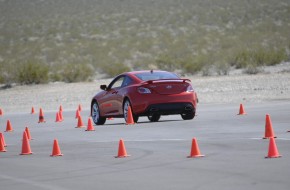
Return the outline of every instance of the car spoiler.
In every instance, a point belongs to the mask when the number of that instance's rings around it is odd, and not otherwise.
[[[183,83],[187,82],[191,82],[191,80],[189,79],[161,79],[157,80],[149,80],[142,83],[143,84],[150,84],[157,83],[161,83],[165,82],[163,83],[168,82],[183,82]]]

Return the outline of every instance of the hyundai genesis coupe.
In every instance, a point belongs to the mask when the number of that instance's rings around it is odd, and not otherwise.
[[[130,105],[134,122],[138,121],[139,117],[146,115],[151,122],[157,122],[162,115],[167,115],[180,114],[183,120],[190,120],[194,118],[196,112],[197,100],[197,95],[193,88],[189,79],[183,79],[171,72],[156,70],[150,70],[148,71],[136,71],[123,73],[115,77],[109,85],[101,85],[100,88],[102,91],[98,93],[92,98],[91,105],[91,115],[93,120],[96,125],[103,125],[106,121],[107,118],[115,117],[116,118],[123,118],[127,120],[128,108]]]

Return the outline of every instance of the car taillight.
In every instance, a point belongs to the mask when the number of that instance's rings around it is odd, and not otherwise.
[[[142,87],[140,87],[137,89],[140,94],[150,94],[151,93],[150,89]]]
[[[186,90],[186,92],[193,92],[194,90],[192,86],[190,85],[189,85]]]

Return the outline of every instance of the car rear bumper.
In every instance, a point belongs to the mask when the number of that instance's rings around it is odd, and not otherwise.
[[[191,103],[185,102],[180,102],[178,103],[169,103],[155,104],[149,105],[145,111],[146,112],[141,113],[140,116],[146,116],[155,113],[157,113],[161,115],[165,115],[180,114],[188,112],[195,112],[195,108]]]
[[[154,94],[130,97],[130,99],[132,104],[133,112],[137,115],[141,115],[139,116],[145,115],[145,116],[152,112],[159,112],[163,115],[178,114],[190,111],[196,111],[196,93],[187,93],[186,92],[176,95],[158,95]]]

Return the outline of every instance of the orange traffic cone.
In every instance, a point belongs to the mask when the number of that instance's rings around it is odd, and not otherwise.
[[[132,107],[128,106],[128,111],[127,116],[126,125],[130,125],[135,124],[134,121],[131,108]]]
[[[85,127],[83,123],[81,115],[80,117],[79,115],[78,120],[77,127],[75,128],[81,128]]]
[[[4,113],[2,109],[0,107],[0,116],[4,115]]]
[[[78,108],[76,111],[75,119],[76,118],[77,120],[80,116],[80,112]]]
[[[39,120],[38,123],[47,122],[44,120],[44,116],[42,108],[40,108],[39,116]]]
[[[4,136],[1,132],[0,134],[0,140],[1,138],[4,146],[5,147],[7,147]]]
[[[6,151],[3,140],[4,139],[0,138],[0,152],[6,152]]]
[[[62,105],[60,105],[59,110],[59,112],[63,112],[63,108]]]
[[[275,140],[272,136],[269,141],[268,156],[264,157],[267,158],[278,158],[283,156],[279,154],[275,141]]]
[[[54,139],[53,147],[52,154],[50,156],[54,157],[55,156],[63,156],[63,154],[62,154],[59,146],[58,143],[57,139]]]
[[[61,122],[60,113],[61,112],[57,112],[56,114],[56,118],[55,122]]]
[[[25,131],[27,135],[28,140],[32,140],[28,126],[27,128],[26,126]]]
[[[82,107],[80,103],[78,106],[78,110],[81,112],[82,111]]]
[[[113,117],[109,117],[109,118],[106,119],[108,120],[113,120]]]
[[[276,138],[275,133],[274,135],[274,131],[272,127],[272,121],[271,123],[270,115],[268,114],[266,115],[265,130],[265,137],[264,135],[263,139],[274,137],[272,138]]]
[[[190,156],[187,157],[190,158],[204,157],[204,155],[201,155],[198,144],[196,138],[193,138],[192,140],[192,144]]]
[[[60,105],[59,110],[60,121],[63,121],[63,116],[62,111],[63,113],[63,109],[62,105]]]
[[[123,139],[120,139],[119,144],[118,155],[114,157],[117,158],[124,158],[129,156],[131,156],[127,154]]]
[[[31,109],[31,114],[34,114],[35,112],[35,110],[33,106]]]
[[[86,131],[95,131],[92,121],[91,117],[88,118],[88,123]]]
[[[7,120],[6,131],[4,132],[12,132],[13,130],[10,120]]]
[[[59,111],[59,115],[60,121],[63,121],[64,120],[63,117],[62,111]]]
[[[27,155],[32,154],[29,141],[27,135],[26,131],[24,131],[23,134],[22,147],[22,151],[20,155]]]
[[[240,104],[240,106],[239,113],[236,115],[246,115],[246,113],[244,109],[243,104]]]

